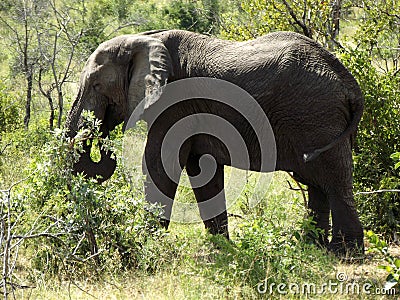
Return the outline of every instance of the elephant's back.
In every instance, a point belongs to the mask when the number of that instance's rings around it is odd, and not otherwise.
[[[261,36],[252,40],[249,40],[241,43],[246,43],[250,45],[264,44],[272,44],[276,42],[283,43],[290,43],[302,41],[303,42],[308,42],[315,43],[313,40],[305,36],[295,32],[285,31],[275,31],[277,32],[272,32]]]
[[[228,70],[228,78],[231,74],[235,74],[231,79],[243,88],[247,90],[267,109],[274,105],[279,107],[289,105],[293,107],[303,105],[310,109],[321,111],[336,107],[345,112],[348,121],[352,112],[359,110],[363,100],[362,93],[357,82],[352,75],[335,56],[316,42],[300,34],[292,32],[274,32],[250,41],[239,43],[240,54],[236,58],[236,62],[231,64],[237,67],[236,73]]]
[[[352,138],[362,113],[363,107],[363,99],[361,91],[355,79],[351,74],[335,56],[314,41],[299,34],[288,32],[276,32],[242,44],[244,48],[252,49],[251,59],[247,59],[244,51],[240,59],[250,61],[250,66],[244,67],[250,71],[242,72],[243,78],[236,78],[238,85],[249,91],[265,110],[273,128],[277,139],[278,152],[286,152],[281,148],[287,148],[291,143],[297,150],[299,155],[327,145],[340,136],[347,128],[351,127]]]

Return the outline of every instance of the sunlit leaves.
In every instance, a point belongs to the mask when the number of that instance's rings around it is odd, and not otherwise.
[[[239,40],[247,40],[274,31],[295,31],[309,36],[325,44],[332,38],[332,33],[334,29],[332,16],[333,4],[329,1],[318,1],[308,0],[304,1],[296,0],[253,0],[249,1],[240,1],[241,8],[232,11],[230,16],[223,20],[222,34],[232,39]]]

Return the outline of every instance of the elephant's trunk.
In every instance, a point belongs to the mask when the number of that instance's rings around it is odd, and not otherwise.
[[[77,97],[72,105],[71,109],[68,114],[66,120],[65,127],[67,130],[67,136],[71,138],[75,137],[78,131],[78,126],[83,108],[83,102],[81,96],[81,92],[79,92]]]
[[[100,162],[93,162],[90,156],[91,143],[87,146],[85,142],[84,150],[86,152],[82,153],[78,161],[74,164],[73,169],[74,173],[84,173],[88,177],[93,178],[97,178],[97,181],[100,183],[110,178],[114,172],[116,168],[116,160],[112,158],[112,152],[108,151],[100,150],[101,158]]]
[[[115,170],[116,166],[116,160],[112,156],[112,152],[101,149],[101,144],[100,147],[101,160],[97,162],[92,161],[90,154],[92,143],[91,141],[88,145],[85,141],[84,146],[84,151],[81,155],[78,161],[73,165],[73,171],[75,174],[82,173],[91,178],[97,178],[98,182],[102,182],[110,178]],[[79,93],[77,98],[74,102],[70,111],[67,117],[66,124],[67,133],[68,137],[73,138],[75,137],[81,124],[81,115],[83,108],[83,102],[81,98]],[[102,129],[103,137],[106,137],[109,133],[103,124]]]

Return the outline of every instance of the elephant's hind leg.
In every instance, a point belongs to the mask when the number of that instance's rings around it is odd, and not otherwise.
[[[329,220],[330,214],[330,208],[328,200],[326,195],[321,189],[311,185],[308,185],[308,197],[309,195],[308,207],[310,210],[310,214],[313,218],[316,223],[316,227],[323,230],[323,232],[318,238],[318,242],[323,246],[328,246],[328,236],[330,228]]]
[[[311,185],[317,186],[325,194],[328,201],[332,219],[332,238],[329,245],[331,250],[340,255],[344,254],[357,255],[363,253],[364,248],[363,243],[363,229],[358,217],[353,196],[352,155],[350,141],[346,141],[324,153],[314,161],[308,162],[306,165]],[[323,217],[323,220],[316,220],[321,223],[322,227],[326,226],[327,217]],[[316,191],[311,189],[311,197]],[[327,205],[322,211],[327,212]],[[317,209],[321,210],[321,206]]]
[[[189,155],[186,166],[187,173],[189,176],[192,187],[199,207],[200,215],[204,223],[206,229],[212,234],[221,234],[228,238],[229,238],[228,227],[228,222],[224,189],[224,168],[222,164],[217,164],[211,156],[205,155],[200,159],[200,155]],[[214,174],[209,174],[204,170],[215,170]]]
[[[363,235],[363,229],[358,217],[354,202],[352,190],[351,188],[338,188],[336,187],[328,192],[328,198],[330,205],[332,208],[332,220],[333,226],[332,239],[329,247],[334,251],[340,253],[344,253],[347,251],[362,253],[364,252]]]

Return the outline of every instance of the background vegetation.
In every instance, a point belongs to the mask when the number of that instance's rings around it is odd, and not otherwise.
[[[378,289],[386,280],[388,288],[398,283],[400,271],[399,253],[388,253],[388,245],[397,241],[400,230],[400,151],[399,147],[400,131],[399,119],[400,99],[400,2],[393,0],[365,1],[333,0],[320,1],[304,0],[200,0],[131,1],[123,0],[5,0],[0,3],[1,66],[0,77],[0,175],[1,203],[0,238],[2,269],[1,285],[4,297],[49,298],[108,298],[150,297],[155,298],[258,298],[257,286],[261,283],[313,283],[319,286],[329,280],[338,283],[337,272],[345,272],[353,282],[368,283]],[[73,145],[62,137],[62,125],[76,91],[76,84],[85,59],[102,41],[124,33],[132,33],[161,28],[185,29],[228,39],[245,40],[276,30],[296,31],[316,40],[338,56],[357,79],[364,93],[366,105],[354,152],[355,168],[354,190],[362,222],[368,231],[366,243],[373,256],[362,265],[346,265],[302,237],[315,229],[311,220],[303,218],[306,213],[301,192],[288,189],[287,179],[296,186],[285,174],[276,174],[264,201],[254,210],[246,209],[247,193],[251,192],[251,180],[240,198],[240,203],[230,213],[232,243],[206,234],[202,226],[173,224],[167,233],[157,225],[158,208],[144,202],[139,183],[132,184],[119,166],[115,175],[103,185],[72,175],[68,171],[80,145]],[[121,154],[121,128],[113,133],[111,145]],[[90,118],[95,133],[98,124]],[[181,191],[181,197],[193,197]],[[376,265],[383,265],[382,270],[377,270]]]

